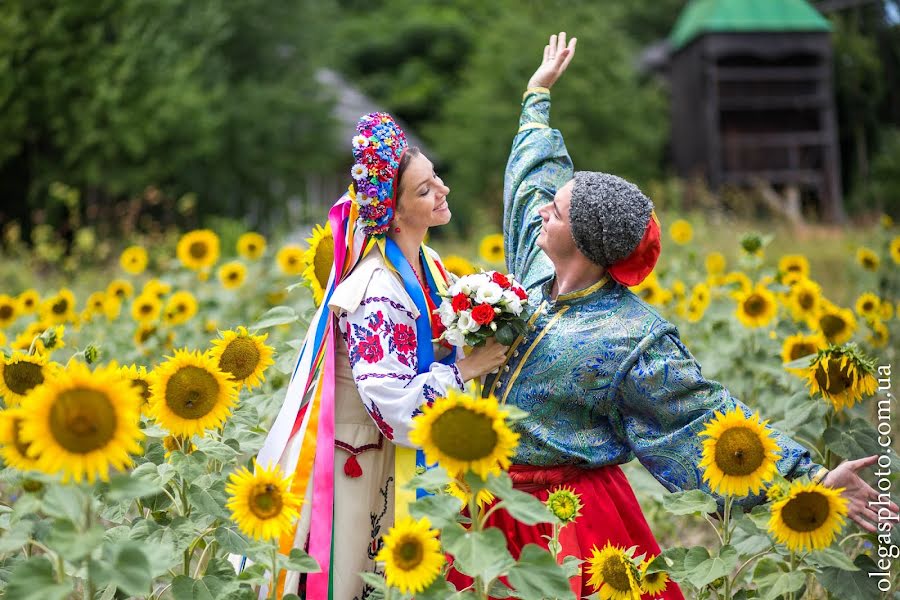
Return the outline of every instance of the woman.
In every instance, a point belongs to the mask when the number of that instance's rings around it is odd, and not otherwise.
[[[280,594],[305,591],[307,598],[363,599],[370,593],[358,573],[375,570],[374,558],[396,514],[405,514],[409,495],[393,495],[417,469],[415,452],[407,448],[411,421],[422,405],[501,366],[507,348],[491,342],[464,357],[459,348],[431,343],[440,333],[440,319],[433,314],[449,279],[436,253],[422,244],[429,228],[446,224],[452,218],[447,199],[450,190],[436,174],[432,163],[416,148],[408,148],[404,133],[387,113],[374,113],[361,117],[353,142],[355,163],[351,171],[355,182],[328,214],[335,241],[334,266],[323,306],[312,322],[282,408],[256,461],[262,465],[277,461],[287,473],[295,474],[291,489],[304,494],[304,506],[295,535],[281,540],[281,553],[306,546],[323,570],[301,583],[298,573],[282,575]]]

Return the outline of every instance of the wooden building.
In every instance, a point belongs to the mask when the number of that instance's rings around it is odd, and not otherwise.
[[[842,201],[839,152],[832,74],[830,23],[804,0],[694,0],[685,7],[669,38],[668,75],[671,93],[672,153],[675,167],[681,177],[704,177],[713,189],[728,184],[752,187],[762,182],[816,205],[821,219],[838,223],[845,219]]]

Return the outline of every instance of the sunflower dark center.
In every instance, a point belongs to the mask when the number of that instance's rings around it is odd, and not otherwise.
[[[806,292],[800,292],[797,297],[799,305],[803,310],[808,311],[814,307],[815,303],[815,297],[812,293]]]
[[[165,397],[167,405],[176,415],[184,419],[200,419],[214,409],[218,401],[219,385],[214,376],[204,369],[193,365],[189,365],[181,368],[170,378],[165,390]]]
[[[51,309],[54,314],[64,314],[67,312],[69,304],[65,298],[61,298],[52,304]]]
[[[240,274],[237,270],[233,270],[228,273],[227,278],[232,281],[236,280],[239,278]]]
[[[250,242],[252,243],[248,243],[246,247],[248,252],[251,253],[255,253],[257,249],[257,247],[254,243]]]
[[[789,272],[801,272],[802,270],[801,265],[797,263],[792,263],[787,266],[786,270]]]
[[[754,473],[763,462],[765,455],[764,447],[757,433],[745,427],[733,427],[724,431],[719,437],[715,446],[715,463],[727,476],[745,476]]]
[[[13,439],[14,445],[18,453],[22,456],[28,456],[27,452],[31,444],[22,440],[20,436],[22,420],[22,418],[14,418],[12,423]]]
[[[2,371],[5,386],[14,393],[20,395],[25,395],[28,391],[44,382],[44,375],[42,367],[36,364],[24,361],[16,362],[5,366]]]
[[[828,339],[836,337],[846,329],[847,325],[846,321],[838,315],[832,314],[827,314],[820,318],[820,325],[823,333]]]
[[[140,391],[144,404],[148,404],[150,397],[150,388],[148,382],[142,379],[134,379],[131,384]]]
[[[139,336],[139,342],[142,343],[146,342],[156,331],[156,327],[149,327],[140,331]]]
[[[242,337],[237,337],[228,344],[223,352],[219,362],[219,367],[224,371],[231,374],[235,380],[243,380],[252,374],[259,364],[261,356],[256,345],[251,339]]]
[[[117,425],[117,417],[115,408],[106,393],[87,388],[76,388],[59,393],[51,408],[49,418],[50,429],[55,440],[70,453],[86,454],[104,447],[113,439]]]
[[[604,582],[619,591],[628,591],[631,589],[630,582],[627,571],[627,566],[622,558],[618,554],[607,557],[602,564],[600,570],[601,575]]]
[[[870,300],[868,300],[864,302],[862,306],[863,312],[871,312],[874,308],[874,303]],[[1,317],[3,315],[1,314],[0,314]]]
[[[256,485],[251,494],[249,502],[249,507],[251,511],[257,517],[264,520],[270,519],[280,514],[283,506],[283,502],[281,493],[278,487],[270,483]]]
[[[807,342],[802,342],[793,345],[790,350],[789,355],[790,360],[795,360],[815,353],[816,349],[815,345]]]
[[[149,314],[153,311],[153,307],[149,304],[142,304],[139,308],[139,312],[144,315]]]
[[[14,309],[12,305],[8,304],[0,305],[0,320],[6,320],[11,318],[14,314]]]
[[[787,527],[795,531],[802,532],[814,531],[823,525],[828,518],[830,511],[828,499],[822,494],[817,492],[802,492],[787,502],[782,509],[781,513],[782,519]]]
[[[744,308],[746,313],[750,316],[757,317],[765,313],[768,304],[765,298],[758,294],[751,294],[744,302]]]
[[[474,461],[490,456],[497,444],[498,440],[497,434],[492,427],[492,418],[463,407],[453,407],[442,414],[432,423],[431,437],[436,447],[445,454],[455,459],[463,461]]]
[[[206,243],[201,241],[196,241],[191,243],[188,249],[188,252],[192,258],[197,259],[202,259],[206,257],[208,253],[208,247]]]
[[[827,361],[827,368],[820,363],[817,368],[815,375],[816,380],[820,388],[829,394],[834,395],[840,394],[853,385],[853,381],[846,366],[842,367],[837,359],[833,358]]]
[[[424,547],[419,539],[411,536],[402,539],[395,547],[393,551],[393,557],[397,567],[403,571],[410,571],[416,568],[422,561],[424,557]]]
[[[23,300],[24,307],[25,306],[28,308],[34,307],[35,303],[34,299],[30,297],[29,297]]]
[[[656,583],[660,580],[661,576],[661,572],[656,572],[652,573],[643,575],[643,580],[647,582],[652,584]]]

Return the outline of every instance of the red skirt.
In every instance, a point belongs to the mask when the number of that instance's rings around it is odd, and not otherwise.
[[[551,490],[561,485],[568,486],[581,496],[582,505],[581,516],[561,530],[560,541],[562,548],[561,556],[572,555],[585,559],[591,556],[592,548],[602,549],[607,542],[626,549],[637,545],[635,556],[646,552],[648,557],[658,555],[660,550],[626,477],[618,465],[589,469],[567,466],[542,468],[513,464],[509,472],[516,489],[530,493],[541,501],[546,501]],[[510,553],[517,558],[525,545],[531,543],[547,548],[547,540],[541,536],[552,536],[552,527],[545,523],[529,526],[515,520],[504,510],[498,510],[489,517],[487,525],[499,528],[505,533]],[[588,596],[596,591],[588,584],[589,576],[585,568],[584,574],[572,578],[571,584],[577,598]],[[667,600],[685,600],[676,583],[670,580],[660,598]],[[460,590],[472,583],[472,579],[452,569],[447,579]],[[641,600],[650,600],[650,596],[645,594]]]

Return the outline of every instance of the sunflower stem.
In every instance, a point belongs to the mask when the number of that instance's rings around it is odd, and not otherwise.
[[[273,544],[272,549],[272,584],[270,588],[270,596],[271,600],[277,600],[277,591],[279,578],[278,563],[278,549],[277,545]]]
[[[790,566],[789,573],[793,573],[795,568],[795,555],[792,550],[790,553]],[[794,600],[796,594],[792,591],[789,595],[789,600]]]
[[[90,566],[90,553],[84,558],[86,578],[83,584],[83,592],[85,600],[92,600],[94,596],[94,589]],[[92,496],[89,489],[85,493],[84,531],[86,532],[92,527]]]

